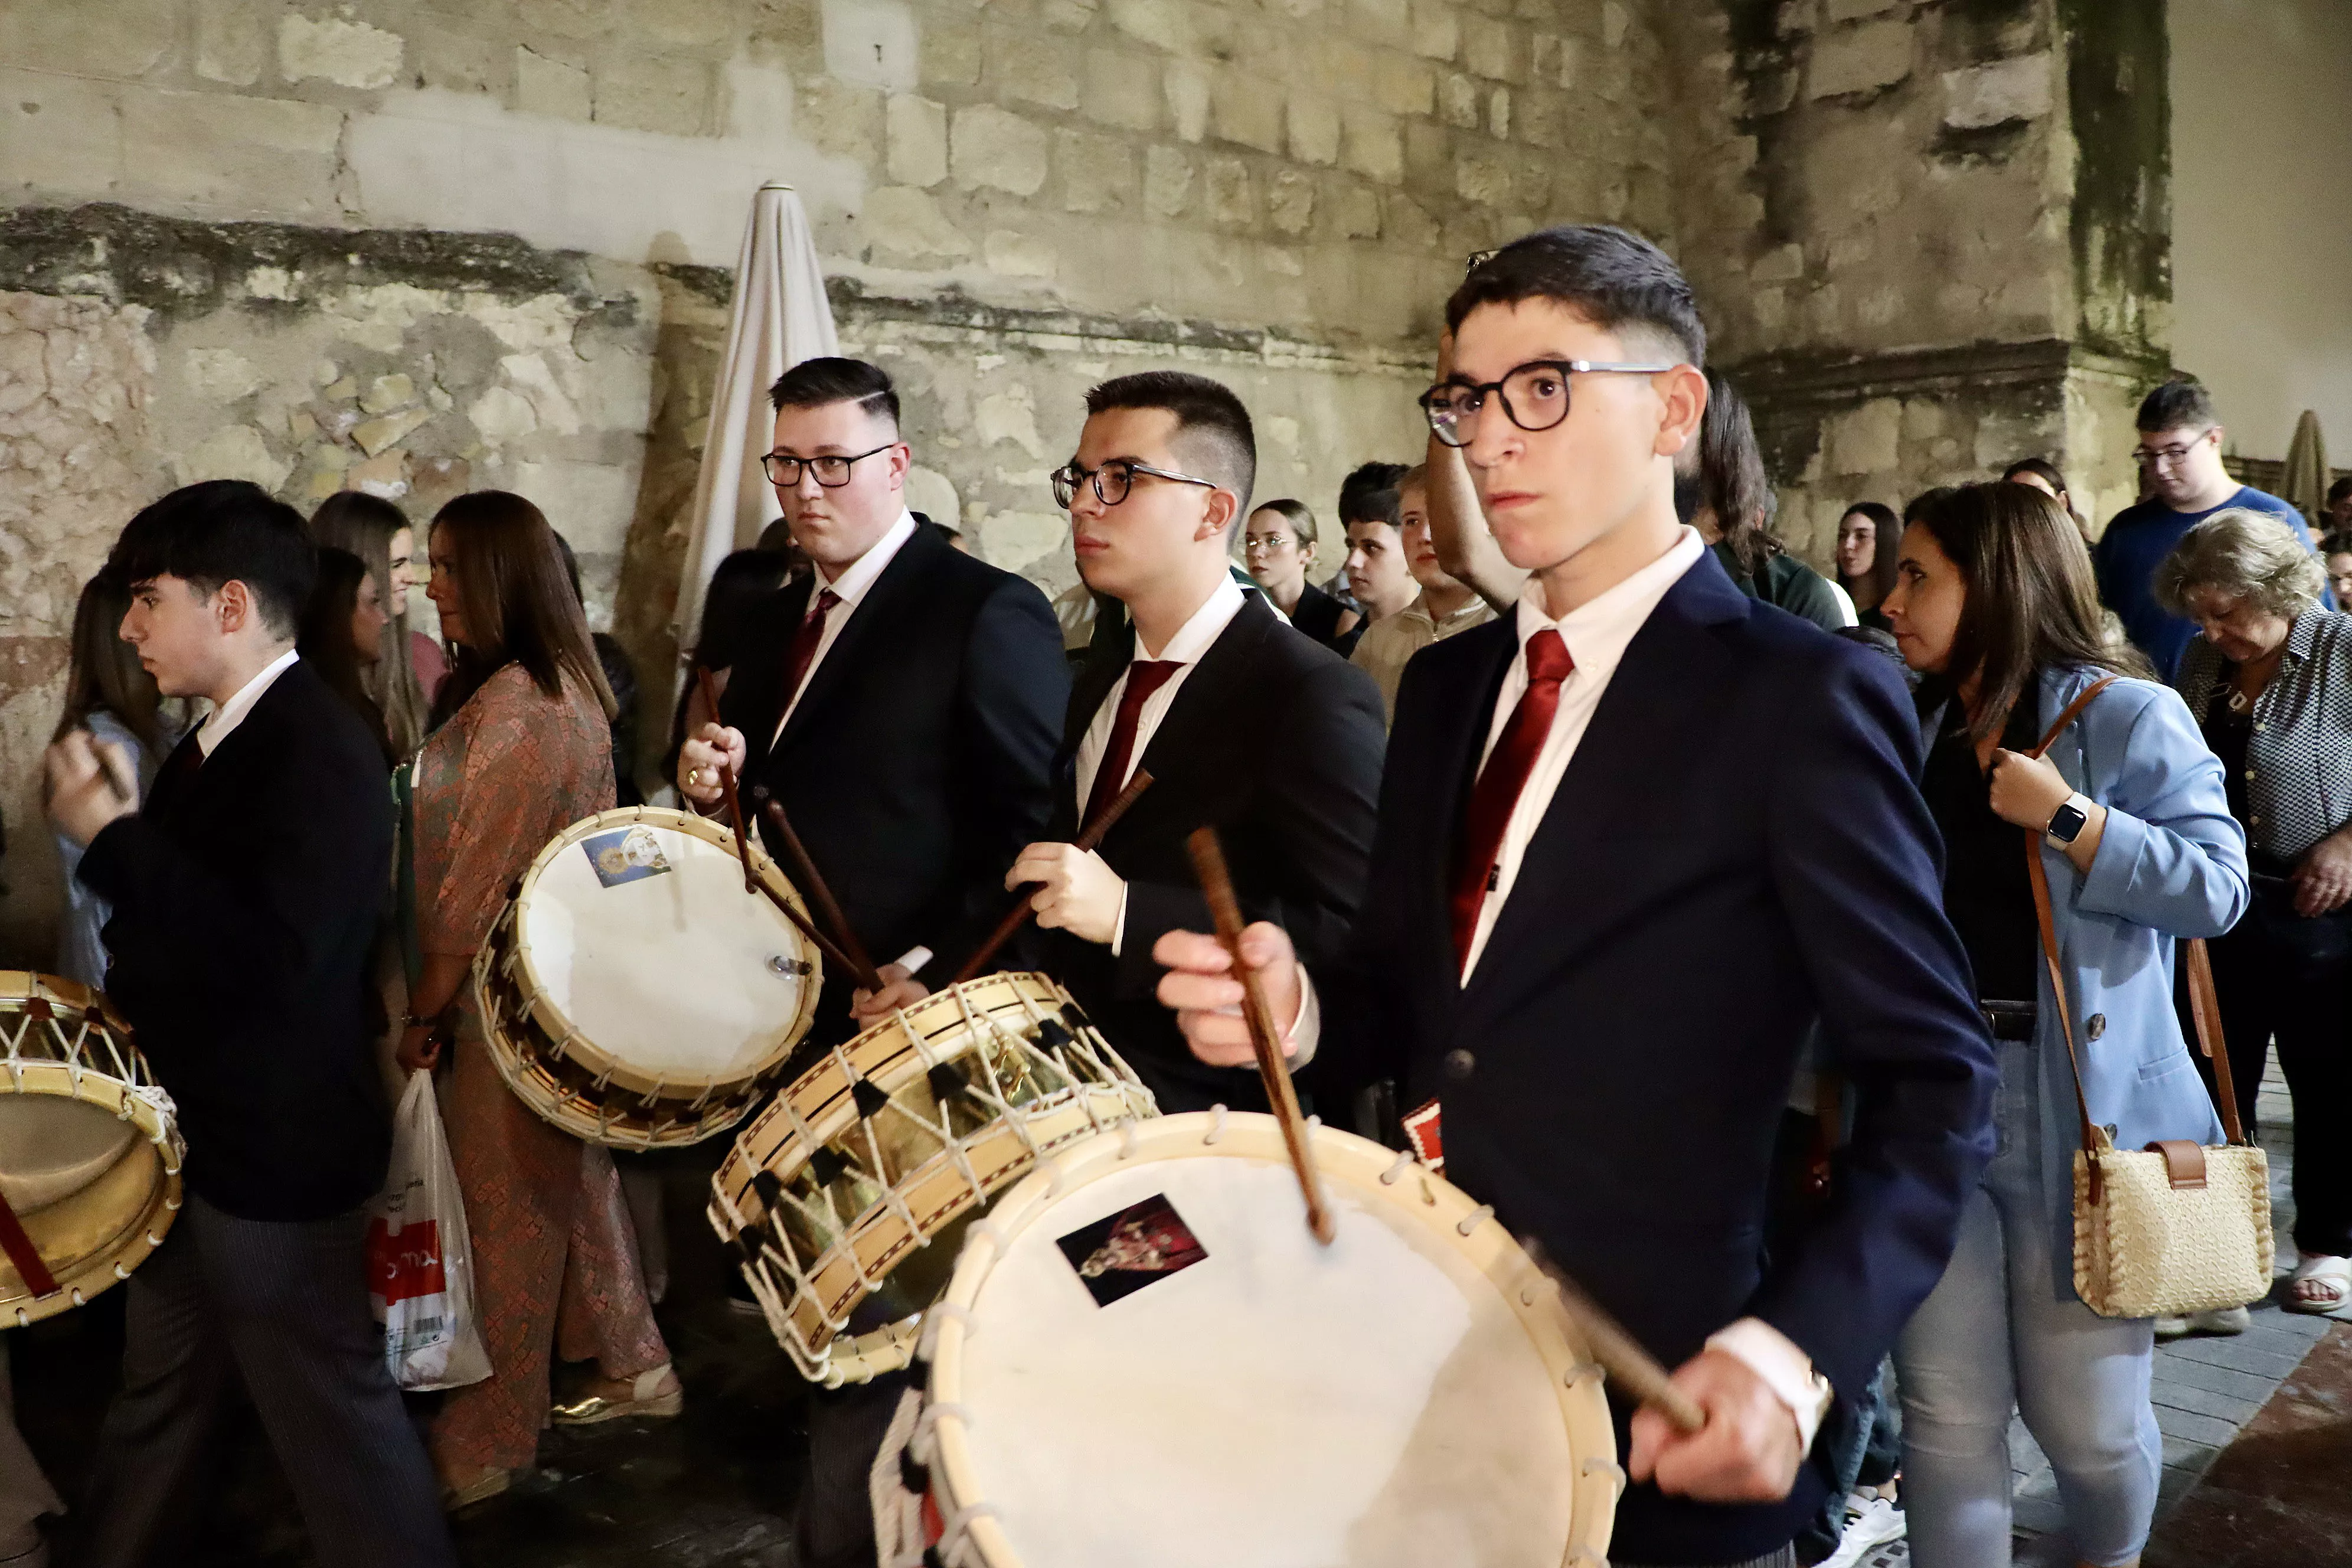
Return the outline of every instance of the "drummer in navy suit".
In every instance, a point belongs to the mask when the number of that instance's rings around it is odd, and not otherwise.
[[[1706,401],[1703,331],[1688,284],[1654,246],[1612,227],[1563,227],[1527,237],[1476,264],[1449,303],[1453,368],[1423,401],[1439,437],[1463,448],[1501,552],[1532,575],[1515,615],[1423,650],[1407,668],[1399,695],[1369,886],[1345,960],[1310,976],[1278,926],[1253,925],[1244,943],[1297,1061],[1317,1055],[1323,1082],[1397,1081],[1406,1108],[1434,1104],[1448,1175],[1546,1249],[1664,1362],[1707,1417],[1698,1434],[1678,1435],[1656,1411],[1616,1409],[1631,1484],[1620,1505],[1611,1558],[1622,1564],[1783,1564],[1824,1483],[1805,1457],[1840,1395],[1858,1394],[1948,1260],[1963,1206],[1990,1155],[1994,1059],[1959,945],[1941,910],[1937,834],[1917,790],[1918,731],[1901,681],[1883,659],[1741,595],[1673,509],[1673,458],[1697,436]],[[1815,1018],[1860,1107],[1823,1220],[1792,1254],[1765,1258],[1760,1239],[1774,1129],[1802,1044]],[[1178,931],[1160,939],[1161,992],[1204,1061],[1247,1061],[1238,984],[1213,938]]]

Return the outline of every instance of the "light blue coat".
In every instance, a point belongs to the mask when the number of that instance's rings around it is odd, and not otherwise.
[[[2126,1152],[2166,1138],[2216,1144],[2223,1134],[2214,1106],[2190,1058],[2175,1010],[2173,983],[2176,939],[2218,936],[2231,929],[2247,908],[2250,893],[2244,832],[2228,810],[2222,769],[2177,692],[2153,682],[2121,679],[2099,694],[2051,748],[2048,756],[2074,789],[2108,808],[2103,840],[2087,875],[2046,843],[2042,847],[2090,1115]],[[2035,1050],[2042,1074],[2043,1161],[2061,1258],[2072,1258],[2071,1173],[2080,1134],[2065,1041],[2045,967],[2039,965],[2041,1014]],[[2082,670],[2053,669],[2040,680],[2038,732],[2098,677]]]

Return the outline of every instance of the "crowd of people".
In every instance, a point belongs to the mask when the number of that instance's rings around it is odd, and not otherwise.
[[[2242,1330],[2242,1306],[2166,1321],[2097,1316],[2070,1273],[2076,1096],[2121,1148],[2222,1135],[2174,989],[2178,943],[2209,937],[2243,1121],[2274,1041],[2296,1110],[2294,1311],[2336,1311],[2352,1292],[2352,1156],[2318,1121],[2352,1094],[2339,1008],[2352,939],[2352,491],[2339,481],[2317,542],[2292,507],[2230,479],[2210,395],[2185,378],[2155,388],[2138,414],[2141,500],[2091,533],[2047,458],[1847,509],[1826,576],[1782,545],[1749,410],[1706,354],[1699,305],[1671,260],[1615,228],[1547,229],[1478,258],[1448,304],[1423,451],[1359,467],[1339,491],[1332,563],[1308,502],[1258,501],[1251,411],[1219,382],[1171,370],[1113,378],[1065,413],[1073,455],[1053,476],[1081,582],[1055,603],[905,504],[913,456],[889,376],[861,360],[805,361],[772,387],[778,529],[718,566],[690,656],[714,677],[676,702],[654,797],[715,814],[733,782],[781,802],[863,947],[899,957],[867,988],[831,967],[804,1050],[826,1049],[940,986],[1019,892],[1038,918],[1007,962],[1063,984],[1170,1111],[1268,1107],[1185,841],[1215,825],[1251,926],[1244,938],[1306,1092],[1326,1118],[1403,1147],[1403,1121],[1444,1119],[1445,1173],[1543,1245],[1661,1357],[1708,1417],[1696,1435],[1621,1407],[1620,1564],[1845,1564],[1906,1529],[1924,1568],[1979,1568],[2010,1561],[2009,1421],[2020,1412],[2056,1469],[2074,1560],[2121,1568],[2146,1544],[2162,1458],[2148,1384],[2158,1335]],[[610,1152],[543,1121],[500,1081],[467,976],[516,879],[565,826],[638,795],[635,671],[588,624],[570,547],[530,500],[496,490],[457,497],[419,532],[392,502],[346,493],[307,520],[247,483],[181,489],[135,516],[82,597],[46,794],[70,891],[57,970],[110,991],[182,1109],[189,1199],[165,1246],[130,1279],[124,1379],[67,1538],[75,1563],[150,1562],[202,1508],[205,1443],[237,1385],[253,1398],[323,1562],[451,1563],[444,1514],[503,1491],[555,1423],[675,1415],[686,1397],[657,1321],[661,1242]],[[361,1265],[362,1209],[385,1173],[388,1083],[432,1070],[470,1230],[489,1377],[443,1396],[420,1434],[387,1373]],[[874,1561],[866,1479],[904,1376],[812,1394],[798,1559],[817,1568]],[[2047,873],[2063,973],[2044,966],[2026,854]],[[1075,842],[1143,766],[1155,782],[1091,850]],[[0,1563],[43,1550],[40,1525],[0,1515]],[[593,1363],[576,1398],[556,1398],[555,1362]],[[437,611],[437,640],[409,624],[415,587]]]

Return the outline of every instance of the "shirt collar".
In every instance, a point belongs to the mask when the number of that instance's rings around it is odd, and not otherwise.
[[[1244,593],[1229,574],[1223,574],[1209,596],[1158,653],[1156,661],[1192,664],[1203,656],[1245,604]],[[1139,634],[1136,640],[1136,658],[1145,658]]]
[[[2286,654],[2298,661],[2312,658],[2324,620],[2330,614],[2321,606],[2314,605],[2296,616],[2292,622],[2286,642]]]
[[[911,512],[903,509],[899,518],[869,550],[845,569],[837,579],[827,581],[821,567],[817,574],[820,589],[829,589],[841,602],[854,608],[919,527]]]
[[[237,692],[213,711],[197,732],[197,744],[206,759],[241,722],[274,682],[298,660],[298,650],[290,647],[250,679]]]
[[[1536,631],[1550,628],[1559,631],[1578,670],[1598,676],[1612,670],[1643,625],[1675,584],[1706,553],[1706,544],[1696,530],[1683,524],[1673,545],[1656,560],[1585,604],[1555,620],[1546,611],[1541,581],[1532,576],[1525,586],[1517,608],[1517,631],[1521,648]]]

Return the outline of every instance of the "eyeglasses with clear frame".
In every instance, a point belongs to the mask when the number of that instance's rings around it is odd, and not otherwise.
[[[1223,488],[1215,481],[1126,459],[1110,459],[1096,469],[1088,470],[1074,460],[1049,475],[1057,505],[1067,510],[1075,499],[1081,485],[1089,482],[1097,499],[1106,508],[1124,502],[1132,488],[1135,474],[1216,489]]]
[[[821,488],[841,488],[850,481],[854,464],[891,449],[899,444],[895,441],[855,456],[823,455],[806,458],[774,451],[762,457],[762,465],[772,483],[782,489],[797,488],[803,468],[813,473]]]
[[[1297,544],[1298,541],[1287,533],[1276,532],[1264,534],[1244,534],[1243,548],[1245,554],[1274,554]]]
[[[1418,401],[1433,431],[1446,446],[1465,447],[1475,437],[1477,419],[1491,395],[1514,426],[1533,433],[1555,427],[1567,418],[1570,405],[1570,375],[1578,374],[1650,374],[1675,369],[1675,363],[1597,362],[1583,360],[1538,360],[1516,367],[1501,381],[1481,384],[1457,379],[1430,388]]]

